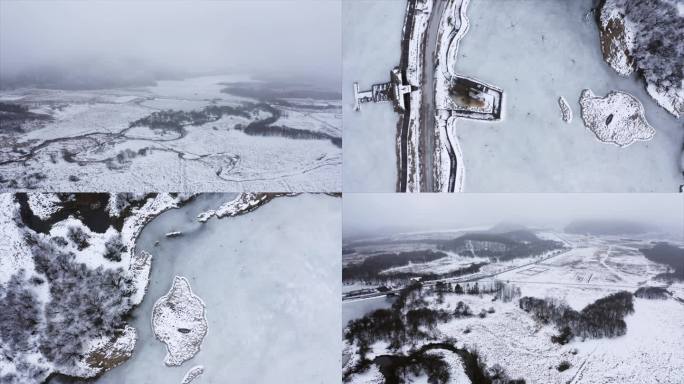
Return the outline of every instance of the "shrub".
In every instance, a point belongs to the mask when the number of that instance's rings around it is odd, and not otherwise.
[[[68,228],[67,236],[71,241],[75,243],[79,251],[84,249],[89,246],[88,240],[90,239],[90,236],[86,233],[84,231],[81,227],[76,226],[72,226]]]
[[[565,360],[561,362],[560,363],[557,367],[558,372],[562,372],[570,368],[571,366],[571,364],[567,361]]]
[[[104,258],[108,260],[117,262],[121,261],[121,253],[125,251],[126,249],[125,245],[122,243],[121,236],[117,234],[117,235],[110,238],[105,242],[105,252],[103,255]]]

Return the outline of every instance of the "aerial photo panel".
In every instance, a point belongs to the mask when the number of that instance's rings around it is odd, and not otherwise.
[[[0,0],[0,384],[684,384],[684,81],[684,0]]]

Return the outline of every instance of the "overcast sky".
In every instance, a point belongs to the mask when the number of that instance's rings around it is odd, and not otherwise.
[[[370,235],[381,232],[445,229],[484,225],[493,225],[503,221],[532,226],[564,226],[571,220],[588,218],[621,219],[655,225],[679,235],[684,234],[684,194],[587,194],[581,193],[561,194],[366,194],[344,194],[343,211],[343,226],[344,236]]]
[[[102,68],[107,71],[124,70],[174,71],[183,73],[206,72],[248,73],[320,77],[339,82],[341,74],[341,6],[339,1],[278,0],[214,1],[165,0],[73,1],[16,1],[0,0],[0,74],[8,78],[22,71],[38,68]]]

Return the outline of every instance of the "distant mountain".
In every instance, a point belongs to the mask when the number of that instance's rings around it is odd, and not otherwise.
[[[493,233],[503,233],[516,231],[529,230],[526,226],[518,223],[503,221],[493,226],[488,232]]]
[[[629,221],[621,220],[593,219],[587,220],[577,220],[572,222],[565,227],[565,233],[600,235],[621,235],[645,233],[654,230],[651,226],[641,223]]]

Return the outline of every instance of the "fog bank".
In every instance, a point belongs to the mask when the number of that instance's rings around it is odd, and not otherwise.
[[[530,226],[552,227],[561,229],[571,221],[588,219],[621,220],[640,223],[658,228],[679,236],[684,236],[684,194],[572,194],[430,194],[355,194],[349,193],[344,195],[343,214],[343,232],[345,237],[383,234],[404,231],[439,230],[498,224],[505,221]]]
[[[78,88],[146,83],[160,79],[206,74],[245,74],[263,78],[309,80],[339,90],[341,78],[341,6],[339,1],[103,1],[3,1],[0,6],[0,85],[5,88],[35,85]]]

